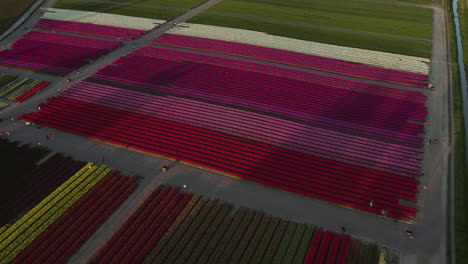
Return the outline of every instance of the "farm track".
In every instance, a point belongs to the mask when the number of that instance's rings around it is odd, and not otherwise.
[[[441,9],[436,9],[434,25],[436,26],[433,43],[433,62],[433,84],[436,88],[435,92],[422,91],[430,95],[428,103],[431,111],[427,134],[429,138],[440,138],[442,144],[430,146],[425,157],[425,171],[434,171],[423,179],[428,188],[422,192],[423,198],[421,208],[423,214],[419,217],[417,225],[412,226],[416,233],[415,240],[409,240],[402,234],[408,225],[356,211],[343,209],[339,207],[249,182],[231,178],[176,162],[172,163],[168,160],[99,142],[48,128],[37,129],[33,127],[27,127],[21,122],[0,122],[0,130],[11,131],[11,139],[36,144],[40,142],[56,151],[71,155],[76,159],[98,161],[102,155],[106,156],[106,165],[124,171],[145,176],[141,185],[119,210],[122,214],[114,214],[80,250],[69,263],[83,263],[96,251],[104,239],[98,235],[107,231],[109,236],[118,224],[112,221],[124,221],[130,214],[127,209],[141,202],[145,197],[144,185],[155,186],[161,182],[173,185],[188,185],[190,191],[217,197],[226,201],[267,212],[277,217],[284,217],[338,231],[343,225],[354,237],[374,240],[378,243],[401,248],[403,263],[445,263],[445,223],[444,214],[446,190],[444,184],[447,163],[446,156],[449,150],[447,142],[448,88],[446,35],[444,24],[445,15]],[[69,85],[64,78],[49,77],[53,82],[47,89],[23,103],[12,105],[1,113],[5,116],[12,115],[16,117],[24,113],[36,111],[36,105],[49,97],[57,95],[57,89],[64,89]],[[72,83],[82,80],[103,67],[110,64],[117,58],[133,50],[132,42],[126,41],[123,46],[83,67],[80,73],[72,72],[65,77],[73,79]],[[165,24],[159,28],[151,31],[134,42],[137,48],[146,45],[153,39],[169,29],[171,25]],[[21,37],[25,31],[22,26],[4,42],[3,46]],[[32,28],[39,18],[39,11],[24,26]],[[175,23],[181,23],[190,17],[189,12],[171,21]],[[159,168],[167,163],[171,167],[167,173],[161,173]],[[32,74],[20,71],[0,69],[0,72],[11,73],[17,72],[23,75]],[[52,133],[56,135],[56,140],[45,142],[45,136]],[[47,1],[45,6],[51,6],[54,1]]]

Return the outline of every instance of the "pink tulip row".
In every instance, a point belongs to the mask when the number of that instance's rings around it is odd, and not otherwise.
[[[44,233],[38,238],[11,263],[66,263],[72,255],[100,226],[125,200],[133,191],[136,187],[136,176],[130,177],[123,176],[116,171],[114,171],[109,174],[101,181],[72,207]]]
[[[243,110],[176,97],[163,97],[136,92],[106,85],[100,85],[88,82],[81,82],[64,91],[61,95],[68,98],[101,105],[117,109],[196,126],[289,149],[317,156],[345,162],[397,174],[410,176],[418,173],[421,165],[421,158],[418,150],[390,144],[382,144],[382,142],[314,127],[270,116]]]
[[[427,110],[425,106],[401,99],[356,92],[350,90],[331,87],[319,84],[312,85],[308,82],[249,71],[205,64],[144,57],[136,55],[135,56],[122,58],[117,61],[117,65],[106,67],[91,77],[126,82],[130,81],[143,83],[169,85],[206,93],[249,101],[253,104],[261,103],[323,117],[414,135],[424,132],[424,125],[410,122],[408,120],[424,121]]]
[[[153,43],[158,44],[212,52],[239,56],[280,63],[293,65],[312,69],[368,79],[400,84],[424,88],[428,86],[428,75],[421,74],[382,68],[329,58],[278,49],[227,41],[180,35],[172,34],[165,34],[154,40]]]
[[[321,158],[282,148],[201,128],[139,114],[63,97],[51,98],[49,103],[42,104],[39,112],[26,114],[21,118],[33,122],[136,149],[166,156],[197,165],[277,188],[373,213],[380,214],[382,209],[387,210],[392,217],[405,219],[415,217],[416,208],[400,205],[398,201],[404,197],[414,201],[419,181],[411,178]],[[380,183],[380,188],[365,186],[365,182]],[[393,183],[402,191],[398,193],[389,187]],[[374,200],[374,205],[369,207],[370,200]]]
[[[128,40],[132,40],[147,31],[141,30],[133,29],[94,24],[78,22],[67,21],[47,19],[41,19],[35,28],[41,29],[45,29],[55,31],[59,31],[76,33],[88,35],[100,36],[121,39]]]
[[[101,56],[115,48],[121,45],[121,42],[110,40],[106,40],[60,34],[32,31],[21,38],[12,45],[12,49],[8,49],[0,52],[0,64],[1,66],[57,75],[64,75],[73,70],[77,69],[85,64],[90,60]]]

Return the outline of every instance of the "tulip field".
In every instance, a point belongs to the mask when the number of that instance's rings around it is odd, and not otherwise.
[[[219,40],[180,35],[170,34],[165,34],[152,42],[158,44],[212,52],[233,55],[286,64],[308,68],[316,70],[369,79],[424,88],[428,86],[428,76],[429,75],[382,68],[318,56],[253,45]]]
[[[10,100],[18,102],[22,102],[23,101],[35,93],[49,84],[48,82],[38,80],[34,80],[26,77],[20,77],[12,75],[0,74],[0,97]]]
[[[386,216],[402,220],[416,218],[417,208],[400,204],[399,199],[417,202],[418,187],[422,156],[424,124],[426,114],[425,95],[419,92],[318,74],[259,63],[157,47],[144,47],[133,52],[64,91],[59,97],[49,98],[48,103],[40,104],[41,111],[22,115],[21,119],[85,136],[183,161],[194,165],[287,191],[379,215],[384,209]]]
[[[364,263],[379,263],[379,258],[387,254],[388,248],[353,239],[350,235],[278,218],[244,207],[238,207],[217,199],[187,192],[175,187],[160,185],[142,199],[134,212],[96,252],[87,263],[276,263]],[[73,160],[60,154],[54,154],[29,172],[34,178],[24,186],[18,196],[2,205],[2,217],[13,210],[19,212],[27,209],[21,217],[0,225],[0,263],[22,264],[31,263],[67,263],[70,259],[96,231],[137,188],[137,176],[128,177],[103,165],[98,167],[92,163]],[[18,151],[26,151],[18,147]]]
[[[5,67],[62,76],[70,72],[79,68],[94,59],[109,52],[115,48],[121,45],[121,41],[112,40],[108,40],[46,32],[33,31],[26,34],[20,39],[11,45],[10,49],[7,49],[0,52],[0,66]]]
[[[130,177],[125,176],[104,166],[99,167],[91,163],[87,163],[62,184],[14,223],[4,227],[0,235],[0,255],[1,263],[65,263],[70,257],[132,192],[136,187],[136,176]]]
[[[429,74],[429,65],[430,59],[421,57],[410,56],[386,52],[335,45],[286,37],[268,34],[264,32],[225,27],[190,23],[181,23],[180,27],[176,27],[165,32],[167,33],[220,40],[236,42],[272,48],[302,53],[314,55],[369,65],[380,67],[425,74]]]
[[[89,263],[142,263],[146,264],[153,263],[338,263],[359,263],[358,252],[361,257],[366,256],[369,263],[378,263],[381,250],[375,245],[362,244],[346,234],[340,234],[303,224],[291,222],[256,211],[245,208],[234,209],[231,205],[215,199],[185,192],[179,192],[178,188],[162,186],[154,190],[106,244],[97,252]]]
[[[28,180],[21,181],[21,188],[16,188],[16,192],[11,196],[2,198],[0,202],[0,206],[2,213],[0,219],[0,225],[3,225],[7,223],[16,216],[26,209],[31,208],[45,198],[49,194],[69,178],[77,171],[86,164],[57,154],[55,155],[42,164],[30,171],[23,177]],[[12,191],[13,186],[9,185],[8,188]]]
[[[0,149],[0,213],[0,264],[60,264],[80,262],[90,264],[217,263],[396,264],[411,257],[421,259],[434,245],[421,240],[435,241],[442,232],[426,235],[427,223],[440,220],[439,203],[432,212],[420,211],[445,192],[434,181],[433,165],[444,172],[447,126],[432,113],[447,114],[443,90],[439,97],[431,91],[445,83],[445,44],[439,41],[439,11],[438,7],[370,0],[216,0],[57,0],[44,3],[4,41],[0,50]],[[445,254],[438,251],[426,257],[431,261]],[[417,252],[407,245],[418,241]],[[368,242],[369,237],[383,245]]]

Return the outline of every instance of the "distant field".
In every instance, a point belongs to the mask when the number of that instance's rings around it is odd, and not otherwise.
[[[430,54],[431,45],[426,42],[413,41],[359,34],[321,29],[295,25],[280,23],[269,21],[260,21],[253,19],[201,14],[188,21],[194,23],[205,24],[244,29],[265,32],[269,34],[294,38],[331,44],[367,49],[428,58]]]
[[[155,0],[109,0],[116,3],[115,5],[107,3],[90,2],[78,0],[58,0],[54,7],[54,8],[58,8],[78,10],[98,12],[141,17],[157,19],[167,20],[180,15],[184,11],[170,10],[138,6],[138,5],[173,8],[190,9],[205,1],[201,0],[173,0],[169,1]],[[121,5],[120,3],[134,4],[136,6],[128,5]]]
[[[431,39],[431,32],[432,10],[428,9],[408,6],[394,5],[363,1],[351,0],[344,1],[338,0],[295,0],[291,1],[273,0],[225,0],[207,10],[210,12],[215,12],[271,19],[327,27],[390,35],[429,40]]]
[[[0,3],[0,33],[2,33],[12,25],[27,9],[35,0],[2,0]]]

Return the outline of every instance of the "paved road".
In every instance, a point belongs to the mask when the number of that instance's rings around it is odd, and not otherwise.
[[[449,71],[448,56],[446,15],[444,10],[438,7],[434,7],[434,15],[433,50],[431,68],[431,81],[435,89],[428,98],[429,113],[426,128],[426,140],[432,138],[440,139],[440,144],[426,146],[424,165],[425,176],[422,180],[427,189],[421,190],[420,207],[421,213],[417,224],[412,228],[417,232],[413,245],[401,246],[401,263],[446,263],[446,234],[447,178],[449,174],[449,155],[451,151],[449,119],[450,114],[449,110],[450,98]]]
[[[28,143],[46,145],[56,151],[66,153],[77,159],[98,162],[101,156],[105,156],[107,165],[129,173],[144,176],[144,181],[113,217],[103,225],[72,259],[71,263],[82,263],[89,259],[113,232],[132,212],[153,186],[163,182],[173,185],[188,185],[191,191],[216,197],[237,204],[261,210],[276,216],[316,225],[332,230],[339,231],[341,226],[345,226],[350,234],[358,238],[372,240],[380,244],[401,248],[402,263],[445,263],[445,228],[446,182],[449,147],[448,140],[448,85],[447,64],[446,45],[445,18],[443,10],[436,8],[434,26],[434,44],[433,61],[439,61],[432,65],[432,82],[437,89],[428,95],[429,113],[427,131],[428,138],[440,138],[441,144],[428,146],[424,162],[424,168],[426,175],[422,180],[427,189],[421,191],[421,208],[423,213],[411,227],[416,233],[415,240],[410,240],[403,235],[409,224],[396,223],[389,219],[357,211],[345,209],[322,202],[253,183],[224,176],[158,157],[107,144],[71,134],[44,127],[40,129],[28,126],[21,122],[0,122],[0,130],[10,131],[12,139]],[[15,104],[0,113],[3,117],[18,116],[24,113],[34,111],[38,103],[44,102],[47,97],[55,96],[58,90],[69,86],[62,78],[57,78],[49,87],[21,104]],[[75,81],[83,79],[123,55],[133,50],[132,41],[126,41],[124,46],[115,50],[86,66],[78,74],[74,72],[66,75]],[[145,45],[171,27],[171,23],[167,23],[134,41],[136,48]],[[183,22],[194,14],[203,10],[207,6],[201,6],[171,21],[173,23]],[[171,167],[167,173],[161,173],[160,168],[168,163]],[[56,140],[45,140],[46,134],[56,134]],[[18,38],[25,32],[21,29],[14,34]],[[32,27],[39,17],[27,22]],[[216,0],[207,4],[213,4]]]

